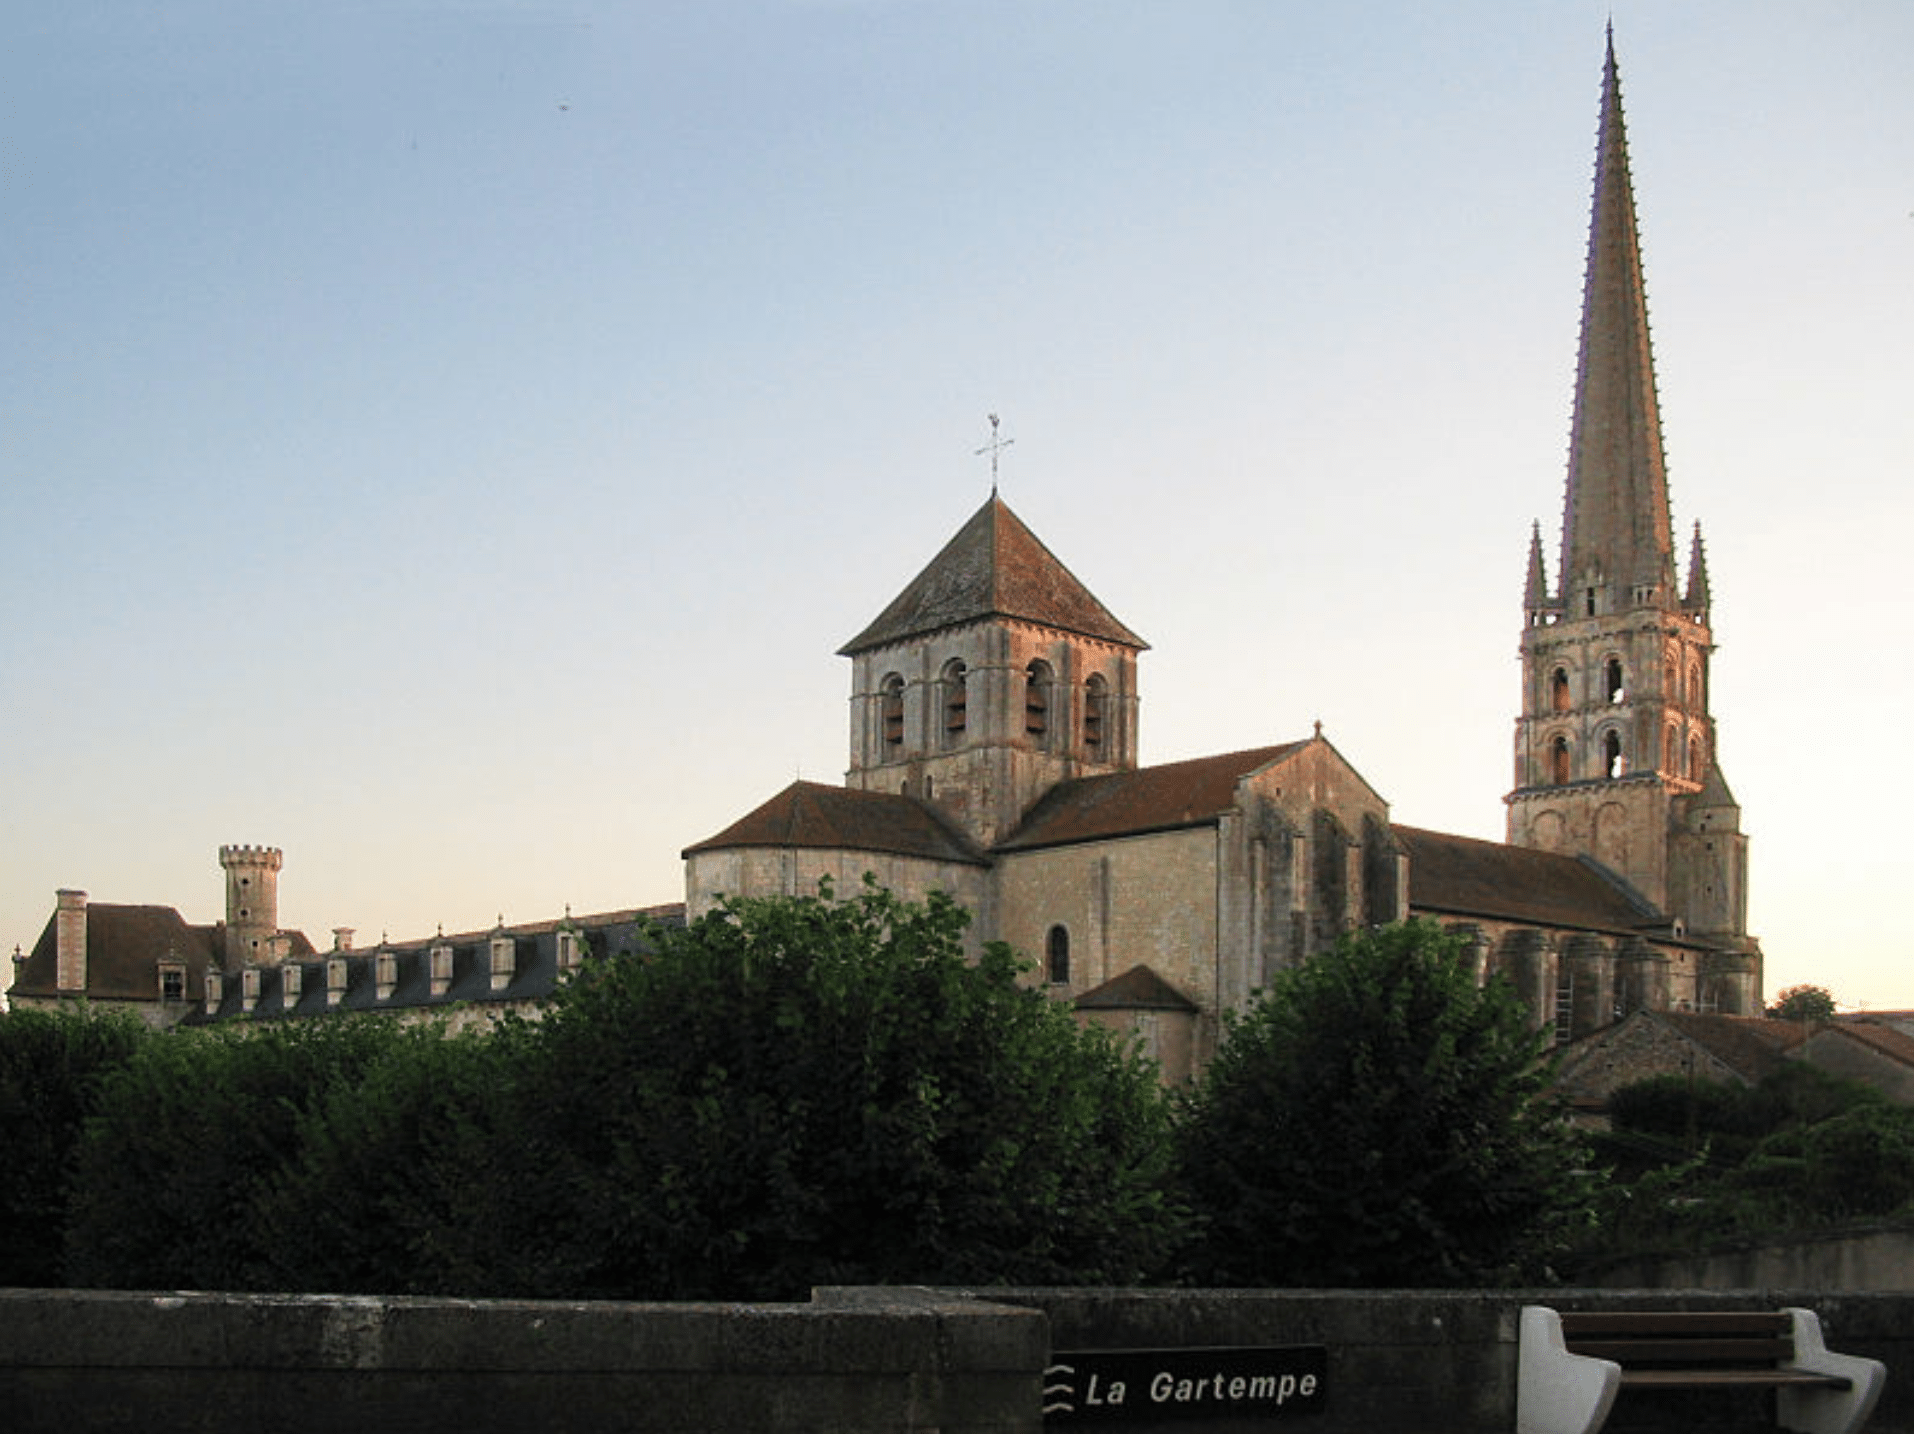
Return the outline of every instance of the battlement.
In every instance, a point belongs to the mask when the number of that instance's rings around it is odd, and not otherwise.
[[[219,850],[219,858],[222,868],[231,868],[237,866],[262,866],[275,871],[281,869],[283,862],[283,850],[275,847],[245,845],[223,845]]]

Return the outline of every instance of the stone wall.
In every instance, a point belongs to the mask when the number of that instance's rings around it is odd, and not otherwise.
[[[1868,1294],[1819,1290],[1253,1291],[840,1289],[820,1291],[809,1305],[673,1305],[0,1290],[0,1409],[11,1434],[155,1428],[295,1434],[324,1430],[519,1431],[942,1431],[946,1434],[1040,1434],[1043,1372],[1053,1350],[1193,1349],[1229,1345],[1323,1345],[1327,1355],[1324,1410],[1293,1422],[1314,1434],[1481,1434],[1513,1428],[1518,1308],[1532,1301],[1564,1308],[1770,1308],[1800,1303],[1821,1313],[1832,1349],[1883,1359],[1890,1374],[1870,1431],[1914,1431],[1914,1292]],[[1269,1428],[1222,1419],[1201,1424],[1212,1434]],[[1140,1420],[1122,1426],[1138,1434],[1194,1427]]]

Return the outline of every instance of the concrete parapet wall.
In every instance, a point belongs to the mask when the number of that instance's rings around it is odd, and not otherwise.
[[[1183,1349],[1233,1345],[1322,1345],[1328,1350],[1325,1412],[1293,1420],[1299,1430],[1479,1434],[1513,1428],[1517,1310],[1529,1302],[1565,1309],[1812,1307],[1821,1314],[1833,1349],[1882,1358],[1890,1373],[1871,1431],[1914,1431],[1914,1294],[1787,1290],[1249,1291],[839,1289],[819,1291],[810,1305],[635,1304],[21,1290],[0,1292],[0,1423],[13,1434],[154,1428],[292,1434],[324,1430],[512,1431],[941,1431],[945,1434],[1039,1434],[1042,1373],[1053,1349]],[[1205,1421],[1210,1434],[1235,1434],[1230,1421]],[[1122,1427],[1144,1434],[1159,1426],[1141,1420]]]
[[[1047,1348],[1043,1317],[1033,1311],[906,1291],[875,1291],[827,1305],[642,1304],[0,1290],[0,1425],[15,1434],[154,1429],[208,1431],[454,1431],[458,1434],[562,1434],[566,1431],[941,1431],[945,1434],[1023,1434],[1032,1428]]]

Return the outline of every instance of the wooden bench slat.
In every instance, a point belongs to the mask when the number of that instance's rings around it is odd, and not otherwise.
[[[1618,1363],[1671,1363],[1697,1361],[1752,1364],[1770,1364],[1792,1358],[1794,1349],[1792,1340],[1764,1338],[1689,1338],[1592,1339],[1579,1337],[1565,1341],[1571,1353],[1613,1360]]]
[[[1692,1388],[1778,1387],[1814,1387],[1842,1390],[1852,1388],[1851,1381],[1841,1376],[1786,1369],[1624,1369],[1620,1374],[1623,1387]]]
[[[1571,1340],[1581,1335],[1684,1335],[1698,1332],[1786,1336],[1792,1329],[1786,1313],[1762,1311],[1610,1311],[1606,1312],[1564,1312],[1560,1316],[1564,1337]]]

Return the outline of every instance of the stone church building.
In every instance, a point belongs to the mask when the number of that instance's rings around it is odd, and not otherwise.
[[[839,651],[851,664],[849,768],[842,787],[799,781],[685,852],[685,907],[651,909],[668,920],[698,915],[722,897],[812,893],[825,875],[848,891],[867,874],[908,898],[943,889],[974,913],[973,940],[1001,939],[1035,958],[1049,987],[1091,1019],[1139,1032],[1173,1079],[1197,1069],[1215,1047],[1221,1019],[1273,976],[1355,928],[1421,914],[1468,933],[1481,972],[1502,971],[1564,1039],[1603,1027],[1632,1010],[1757,1013],[1762,989],[1759,946],[1746,932],[1746,836],[1719,764],[1709,697],[1709,587],[1698,528],[1679,583],[1613,40],[1606,55],[1561,548],[1552,581],[1538,524],[1530,546],[1521,630],[1522,678],[1506,844],[1396,825],[1384,799],[1319,731],[1259,748],[1149,767],[1139,761],[1140,639],[993,493],[910,583]],[[396,944],[320,957],[302,936],[246,928],[257,949],[231,948],[244,903],[229,888],[226,930],[172,934],[172,965],[157,950],[88,965],[84,894],[67,893],[31,955],[17,956],[12,1000],[33,1005],[91,991],[93,970],[138,966],[125,982],[188,1003],[200,1018],[444,1003],[509,999],[517,955],[560,974],[589,924],[595,951],[630,947],[640,913]],[[548,975],[518,987],[528,1000],[550,987]]]
[[[1708,584],[1699,530],[1679,586],[1619,86],[1612,41],[1606,56],[1561,555],[1551,586],[1538,525],[1529,552],[1522,638],[1523,679],[1506,845],[1395,825],[1384,799],[1321,733],[1257,749],[1151,767],[1138,763],[1139,639],[993,494],[902,592],[839,651],[852,665],[850,764],[844,787],[798,782],[685,854],[691,915],[723,896],[810,892],[828,874],[842,890],[868,872],[901,894],[946,889],[977,914],[975,933],[1037,956],[1046,980],[1092,1018],[1140,1030],[1172,1073],[1201,1064],[1215,1044],[1221,1013],[1349,928],[1423,914],[1469,933],[1482,970],[1501,970],[1566,1039],[1640,1008],[1752,1014],[1760,1005],[1760,950],[1746,932],[1746,836],[1718,762],[1709,698]]]

